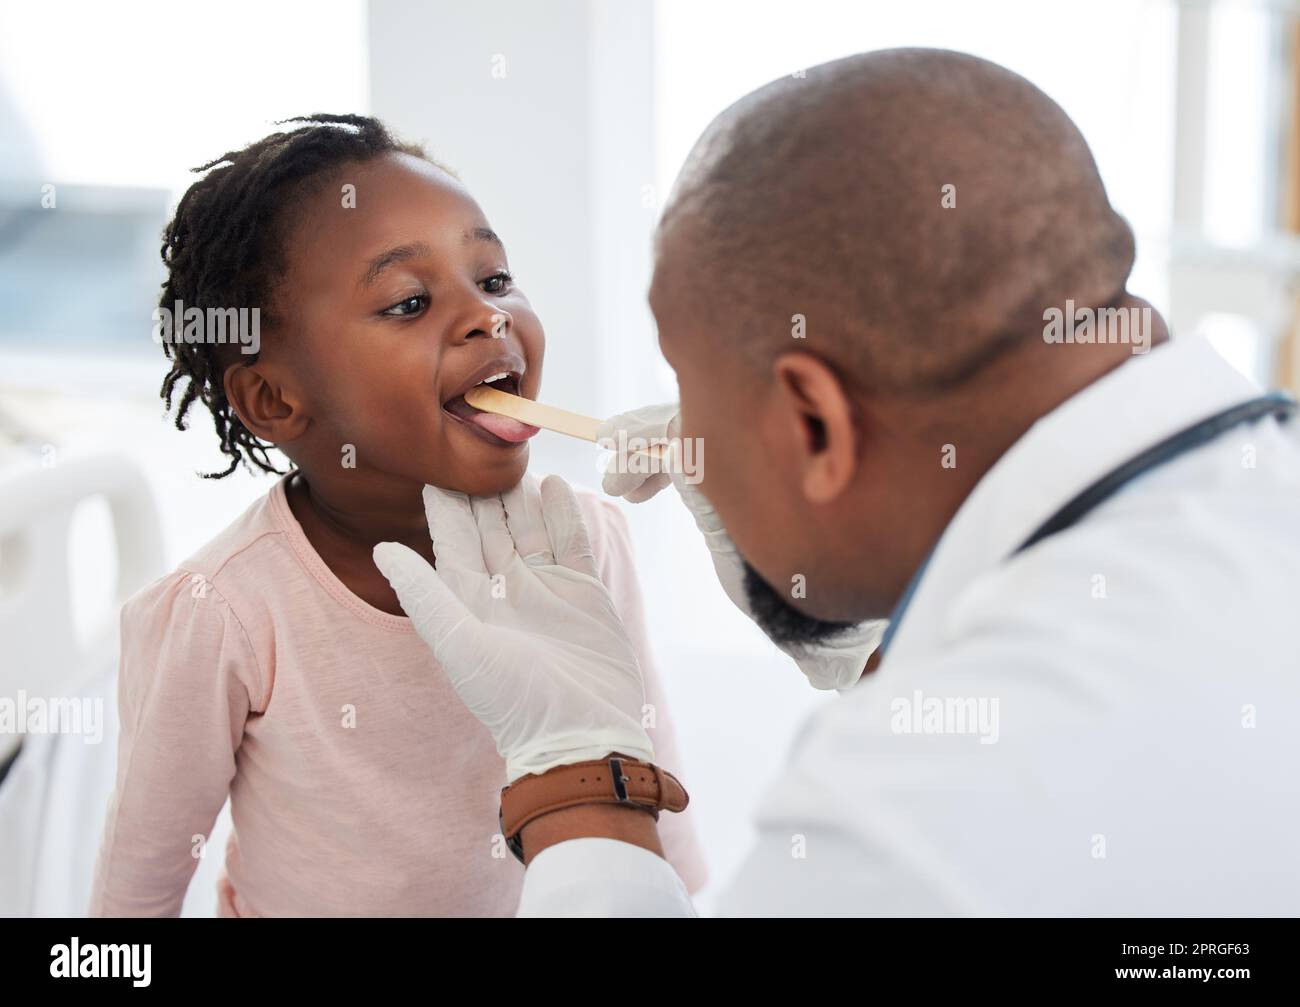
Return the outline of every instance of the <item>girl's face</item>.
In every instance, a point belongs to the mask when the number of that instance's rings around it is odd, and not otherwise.
[[[529,398],[537,398],[544,350],[542,325],[511,277],[504,247],[465,188],[436,166],[400,153],[344,168],[290,210],[286,273],[275,294],[277,331],[263,342],[263,354],[291,387],[307,422],[304,434],[283,446],[311,480],[311,468],[329,464],[485,496],[515,486],[526,470],[530,429],[489,419],[481,426],[461,398],[466,390],[495,375],[508,375],[495,385]]]

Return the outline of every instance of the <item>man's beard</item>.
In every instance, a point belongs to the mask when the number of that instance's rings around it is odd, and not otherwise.
[[[821,620],[803,613],[788,602],[745,560],[743,585],[750,609],[756,622],[771,640],[778,645],[791,645],[797,647],[807,647],[834,642],[835,638],[858,627],[860,623]]]

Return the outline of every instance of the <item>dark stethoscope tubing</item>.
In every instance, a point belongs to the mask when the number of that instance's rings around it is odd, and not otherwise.
[[[1070,527],[1132,480],[1175,458],[1207,443],[1230,429],[1273,415],[1281,422],[1289,421],[1297,411],[1297,401],[1283,392],[1273,392],[1252,399],[1205,418],[1145,450],[1103,476],[1069,501],[1027,538],[1012,555],[1016,555],[1030,548],[1046,538]]]

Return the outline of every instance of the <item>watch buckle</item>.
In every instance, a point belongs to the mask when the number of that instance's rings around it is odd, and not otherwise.
[[[612,756],[609,760],[609,766],[614,787],[614,793],[620,803],[632,803],[628,795],[626,783],[631,779],[623,773],[623,760]]]

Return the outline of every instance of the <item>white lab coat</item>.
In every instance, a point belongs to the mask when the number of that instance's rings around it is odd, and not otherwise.
[[[941,537],[879,671],[814,715],[758,810],[759,840],[718,903],[725,914],[1295,915],[1300,912],[1300,537],[1300,449],[1272,418],[1234,429],[1136,479],[1073,527],[1008,560],[1024,539],[1077,493],[1137,453],[1201,419],[1259,393],[1202,341],[1187,337],[1126,363],[1037,422],[982,479]],[[669,865],[643,848],[591,837],[562,843],[539,854],[527,873],[520,914],[692,915],[691,903]]]

